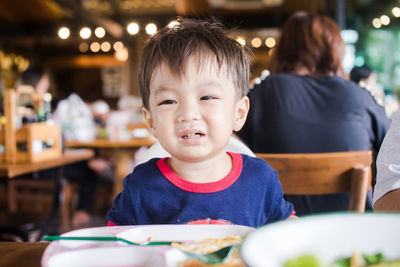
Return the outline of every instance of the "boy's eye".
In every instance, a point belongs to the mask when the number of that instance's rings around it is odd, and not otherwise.
[[[168,105],[176,103],[176,101],[174,100],[164,100],[160,102],[159,105]]]
[[[216,97],[208,95],[206,96],[204,96],[199,99],[201,100],[209,100],[216,99]]]

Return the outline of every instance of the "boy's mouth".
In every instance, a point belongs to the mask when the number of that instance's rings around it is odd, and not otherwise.
[[[205,136],[205,133],[201,130],[196,129],[193,129],[189,130],[185,130],[180,133],[180,139],[184,140],[197,139],[201,138],[201,137]]]
[[[185,134],[180,137],[183,139],[188,139],[199,138],[205,135],[202,133],[191,133],[189,134]]]

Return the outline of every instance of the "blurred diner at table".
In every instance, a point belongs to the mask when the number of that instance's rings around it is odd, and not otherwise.
[[[96,224],[100,215],[105,216],[105,211],[109,209],[113,196],[120,192],[122,187],[122,179],[133,169],[136,150],[143,146],[150,146],[153,142],[148,131],[143,123],[138,123],[138,105],[135,97],[123,96],[118,102],[118,110],[112,110],[104,100],[99,100],[89,103],[83,101],[79,95],[74,93],[65,99],[60,101],[54,114],[54,119],[62,127],[66,147],[86,147],[95,149],[96,153],[95,158],[69,166],[64,173],[70,198],[78,193],[78,205],[71,206],[72,216],[70,228],[77,228]]]
[[[390,119],[395,112],[396,112],[399,107],[399,103],[396,96],[391,93],[386,94],[382,86],[377,83],[377,73],[373,69],[366,65],[361,66],[354,66],[350,72],[350,79],[361,87],[368,91],[378,104],[384,107],[386,114]]]
[[[386,116],[383,107],[377,104],[368,92],[349,80],[343,70],[341,64],[345,50],[345,45],[341,36],[340,29],[333,20],[323,15],[309,13],[304,11],[298,11],[293,14],[282,27],[279,40],[272,56],[270,70],[271,74],[249,91],[250,109],[247,121],[238,135],[256,153],[315,153],[360,150],[373,150],[378,153],[381,144],[390,122]],[[329,211],[347,210],[349,194],[332,194],[330,195],[304,196],[296,196],[286,195],[286,199],[294,204],[298,216]],[[372,209],[371,196],[369,195],[366,205],[367,211]]]
[[[51,101],[52,97],[49,91],[50,89],[50,77],[47,69],[36,63],[34,63],[23,72],[19,76],[16,83],[16,113],[16,128],[18,128],[24,123],[43,122],[51,118]],[[49,120],[48,123],[52,123]]]
[[[351,69],[350,74],[350,79],[361,87],[368,91],[374,97],[378,104],[383,105],[384,101],[384,93],[382,89],[378,88],[377,87],[377,73],[370,68],[369,66],[365,65],[364,65],[360,67],[356,66]]]

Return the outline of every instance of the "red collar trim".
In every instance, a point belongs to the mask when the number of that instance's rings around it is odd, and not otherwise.
[[[195,183],[187,181],[182,178],[175,173],[170,167],[167,162],[167,158],[160,159],[157,163],[158,167],[167,180],[179,188],[183,190],[195,193],[212,193],[224,190],[233,184],[238,178],[242,170],[243,162],[242,155],[237,153],[227,152],[232,158],[232,168],[230,172],[227,176],[220,180],[215,182],[205,183]]]

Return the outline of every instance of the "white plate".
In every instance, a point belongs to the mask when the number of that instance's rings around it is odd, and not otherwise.
[[[96,237],[96,236],[100,237],[104,236],[109,237],[116,236],[120,233],[128,229],[133,228],[130,226],[118,226],[114,227],[106,227],[86,228],[72,231],[62,234],[62,236],[68,236],[85,237],[89,236],[90,237]],[[64,240],[58,241],[59,245],[69,248],[86,247],[94,244],[99,246],[104,245],[108,246],[110,243],[102,241],[84,241]]]
[[[128,247],[112,247],[94,248],[84,249],[62,252],[56,254],[47,261],[47,266],[62,267],[66,267],[77,266],[81,267],[104,266],[109,266],[156,267],[165,266],[165,261],[162,253],[154,250],[150,250],[145,247],[139,247],[132,246]]]
[[[145,246],[139,247],[126,244],[122,242],[80,241],[70,241],[63,240],[52,242],[46,249],[42,259],[42,266],[48,267],[59,266],[132,266],[155,267],[176,267],[180,261],[186,260],[186,256],[177,249],[167,246]],[[219,238],[230,235],[245,235],[255,229],[250,227],[234,225],[142,225],[138,226],[121,226],[89,228],[77,230],[63,234],[63,236],[118,236],[133,241],[144,241],[151,237],[151,241],[180,241],[195,240],[207,238]]]
[[[153,241],[188,241],[209,238],[221,238],[230,235],[246,235],[252,228],[244,226],[230,225],[214,225],[145,225],[135,227],[117,234],[117,236],[133,242],[146,242],[149,238]]]
[[[307,254],[315,255],[322,264],[328,264],[341,257],[348,257],[355,251],[362,253],[375,253],[382,252],[385,258],[389,259],[400,259],[400,214],[376,213],[367,213],[363,214],[351,213],[334,213],[328,214],[304,217],[297,220],[291,220],[279,222],[264,226],[250,233],[243,242],[241,249],[241,254],[246,263],[250,266],[255,267],[263,266],[278,267],[283,266],[286,260],[298,257]]]

